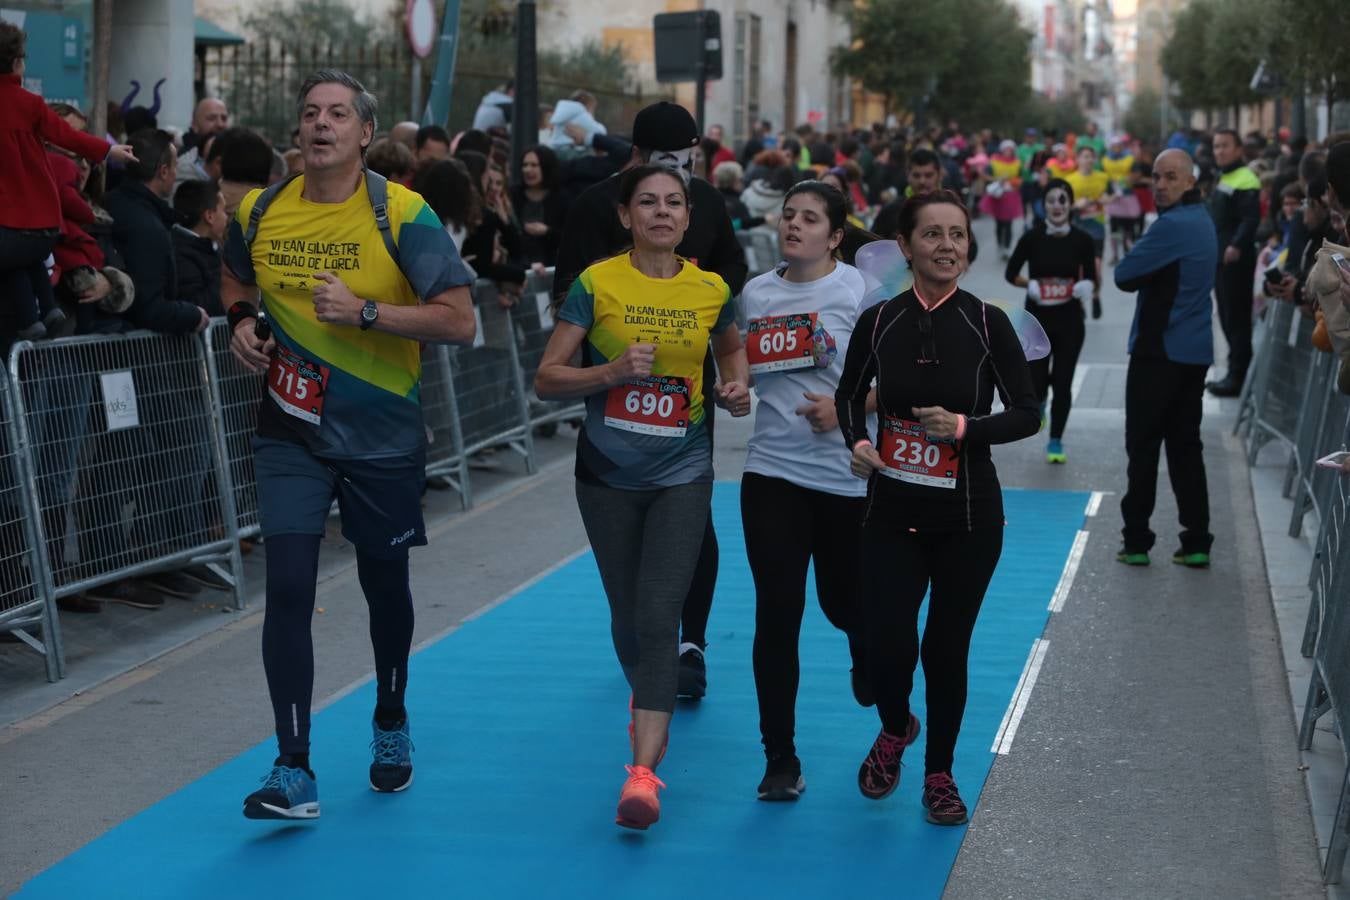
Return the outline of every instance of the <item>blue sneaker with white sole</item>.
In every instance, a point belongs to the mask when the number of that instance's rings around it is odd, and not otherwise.
[[[411,740],[407,716],[395,729],[382,729],[377,721],[372,721],[373,737],[371,744],[373,759],[370,769],[370,784],[373,791],[389,793],[403,791],[411,785],[413,778],[411,753],[415,749]]]
[[[244,816],[251,819],[265,819],[288,820],[319,818],[320,812],[315,778],[305,769],[283,765],[278,761],[263,781],[263,787],[246,797],[243,808]]]

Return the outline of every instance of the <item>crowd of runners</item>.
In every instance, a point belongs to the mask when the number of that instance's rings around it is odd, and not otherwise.
[[[966,702],[970,638],[1003,546],[1003,498],[990,448],[1048,431],[1047,461],[1062,465],[1073,375],[1089,318],[1099,318],[1106,249],[1120,286],[1140,293],[1132,333],[1126,448],[1130,462],[1122,562],[1146,564],[1159,451],[1166,444],[1185,528],[1174,563],[1207,566],[1211,540],[1199,442],[1199,402],[1211,357],[1210,294],[1223,246],[1196,190],[1202,167],[1180,146],[1148,159],[1124,136],[1044,142],[1030,129],[1021,142],[943,135],[906,149],[906,178],[887,202],[861,209],[833,165],[793,179],[758,227],[776,229],[781,261],[750,281],[727,199],[694,172],[703,136],[685,109],[662,101],[638,113],[622,170],[584,190],[570,205],[559,251],[553,329],[533,386],[540,399],[585,401],[575,460],[576,500],[608,600],[614,651],[631,691],[627,731],[631,752],[615,812],[618,825],[644,830],[660,819],[661,764],[678,698],[708,694],[706,627],[722,552],[710,517],[715,409],[755,419],[746,462],[740,480],[740,509],[756,601],[753,666],[766,771],[755,792],[762,801],[796,801],[806,786],[794,739],[799,639],[811,570],[819,603],[850,652],[852,699],[878,711],[878,736],[859,752],[858,790],[877,801],[897,790],[903,753],[922,731],[909,702],[917,666],[925,670],[927,731],[921,798],[929,822],[952,826],[968,819],[952,764]],[[412,784],[412,737],[404,698],[413,621],[407,550],[426,542],[418,498],[424,448],[416,397],[418,341],[470,343],[474,330],[467,270],[445,225],[418,194],[366,171],[362,156],[376,129],[374,100],[349,75],[320,71],[302,90],[298,138],[305,174],[244,198],[226,236],[224,285],[237,356],[268,376],[256,444],[262,529],[267,545],[267,610],[262,645],[281,755],[243,809],[250,818],[310,819],[320,812],[308,737],[314,660],[309,634],[319,537],[335,497],[369,604],[377,675],[370,782],[375,791],[400,792]],[[1007,281],[1025,291],[1025,308],[1007,312],[959,287],[976,250],[970,223],[977,210],[993,217]],[[263,248],[295,240],[360,259],[293,273]],[[876,241],[899,247],[904,278],[879,288],[859,258]],[[1040,333],[1050,352],[1028,353],[1030,330]],[[917,623],[925,595],[930,603],[922,636]]]

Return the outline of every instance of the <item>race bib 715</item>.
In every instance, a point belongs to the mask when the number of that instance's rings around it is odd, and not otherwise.
[[[328,367],[316,364],[279,344],[268,370],[267,383],[269,394],[283,412],[315,425],[321,424],[324,401],[324,394],[330,371]]]

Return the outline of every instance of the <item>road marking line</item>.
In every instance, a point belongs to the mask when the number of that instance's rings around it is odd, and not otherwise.
[[[1059,582],[1050,602],[1048,610],[1053,613],[1062,611],[1083,556],[1086,543],[1090,533],[1085,530],[1080,530],[1076,537]]]
[[[1076,404],[1082,387],[1086,379],[1089,369],[1093,368],[1093,364],[1081,364],[1076,367],[1071,385],[1071,398]]]
[[[1102,500],[1107,492],[1101,491],[1093,491],[1087,504],[1085,511],[1085,517],[1095,517],[1099,510]]]
[[[1017,730],[1028,705],[1030,697],[1048,649],[1049,642],[1045,639],[1037,639],[1033,644],[1025,666],[995,738],[991,751],[1000,755],[1008,755]]]

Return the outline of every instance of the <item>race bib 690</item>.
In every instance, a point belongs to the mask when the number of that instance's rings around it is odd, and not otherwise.
[[[686,434],[690,410],[690,385],[688,379],[672,376],[652,375],[638,381],[613,387],[607,392],[604,421],[607,426],[639,434],[669,437],[682,437]]]

